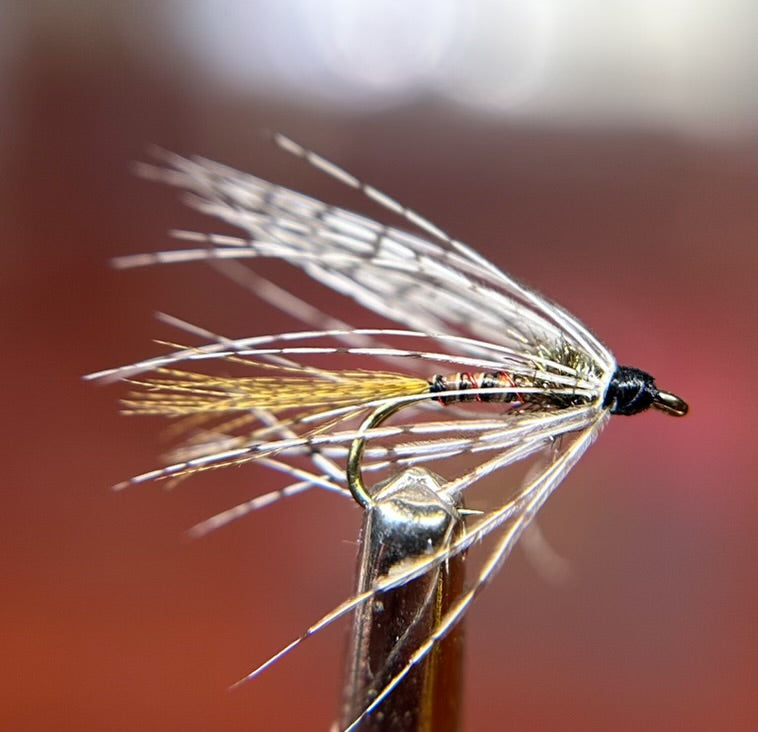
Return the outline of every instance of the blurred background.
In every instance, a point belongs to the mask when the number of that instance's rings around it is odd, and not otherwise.
[[[349,502],[317,493],[279,503],[201,541],[186,541],[186,529],[216,511],[283,484],[283,478],[251,466],[186,481],[173,491],[149,484],[116,495],[107,486],[159,464],[160,424],[116,414],[120,387],[82,383],[81,374],[158,353],[152,338],[179,338],[152,316],[161,310],[234,337],[276,332],[298,326],[199,264],[115,272],[108,262],[115,255],[167,248],[170,227],[221,229],[180,204],[176,192],[139,180],[129,170],[153,143],[184,154],[198,153],[377,217],[376,208],[270,146],[260,129],[282,130],[416,209],[579,316],[626,362],[651,371],[661,385],[691,401],[691,415],[680,421],[656,413],[613,422],[542,512],[541,525],[555,548],[572,562],[573,578],[564,586],[547,585],[517,551],[467,619],[466,730],[753,730],[758,728],[758,515],[755,387],[758,250],[758,49],[758,6],[750,0],[591,2],[584,0],[481,0],[95,3],[0,2],[0,296],[2,300],[5,482],[0,497],[1,728],[9,730],[325,730],[336,715],[346,625],[329,629],[254,682],[230,694],[228,686],[349,594],[360,514]],[[380,323],[282,267],[263,263],[263,272],[363,326]]]

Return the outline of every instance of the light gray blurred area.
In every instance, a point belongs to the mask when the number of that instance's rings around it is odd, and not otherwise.
[[[393,108],[427,97],[459,105],[470,114],[572,125],[620,125],[721,137],[754,134],[758,123],[758,6],[750,0],[651,0],[596,2],[589,0],[413,0],[293,0],[247,2],[186,0],[182,2],[138,3],[37,2],[4,8],[3,54],[9,61],[30,36],[52,33],[84,48],[112,41],[111,33],[156,75],[174,74],[242,93],[265,94],[313,106],[352,112]],[[167,53],[176,54],[172,65],[166,66]]]

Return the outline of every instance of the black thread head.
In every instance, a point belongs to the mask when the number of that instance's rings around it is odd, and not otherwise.
[[[673,416],[684,416],[688,411],[688,404],[675,395],[658,389],[652,376],[641,370],[632,367],[618,366],[608,387],[603,405],[610,409],[611,414],[630,416],[646,410],[652,406]]]

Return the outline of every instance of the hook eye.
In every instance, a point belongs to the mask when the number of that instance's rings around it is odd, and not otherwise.
[[[668,414],[675,416],[683,416],[687,414],[689,410],[688,404],[683,400],[677,396],[671,393],[663,391],[658,391],[653,401],[653,406],[658,409]]]

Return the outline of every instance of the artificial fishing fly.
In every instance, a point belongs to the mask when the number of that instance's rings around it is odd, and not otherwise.
[[[689,411],[683,399],[658,388],[649,373],[616,364],[612,354],[577,319],[555,304],[522,285],[466,245],[456,241],[421,216],[285,136],[274,135],[276,144],[399,216],[427,237],[413,235],[207,160],[159,153],[163,166],[143,166],[142,174],[190,191],[190,205],[242,229],[244,237],[177,231],[176,237],[192,244],[189,248],[124,257],[116,261],[120,267],[202,260],[310,326],[306,331],[230,339],[167,316],[163,319],[207,343],[196,347],[175,347],[166,355],[91,374],[91,378],[129,381],[133,390],[122,402],[124,413],[171,416],[186,441],[170,455],[169,464],[127,480],[118,487],[163,479],[177,480],[198,472],[254,461],[287,475],[295,482],[227,510],[194,527],[200,535],[280,499],[317,487],[351,496],[364,508],[372,506],[373,488],[366,485],[365,474],[377,479],[428,464],[446,471],[441,491],[457,497],[488,474],[532,459],[538,467],[520,476],[496,505],[468,513],[463,535],[342,603],[243,680],[254,677],[309,636],[380,593],[404,585],[491,535],[495,543],[469,587],[441,618],[433,634],[417,647],[406,649],[407,662],[348,728],[372,714],[405,676],[465,614],[549,496],[596,437],[611,414],[632,415],[651,408],[680,417]],[[269,282],[248,266],[251,259],[280,258],[372,311],[403,324],[403,329],[357,329]],[[241,373],[237,377],[208,374],[219,361]],[[325,358],[345,365],[339,368],[316,365]],[[464,469],[452,458],[467,458]]]

